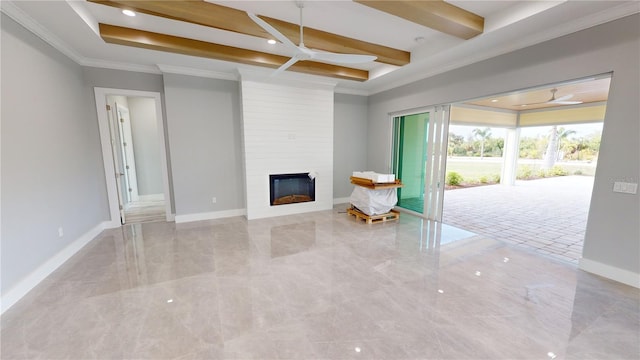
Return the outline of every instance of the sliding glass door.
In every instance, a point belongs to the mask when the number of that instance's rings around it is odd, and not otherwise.
[[[395,117],[394,122],[396,144],[395,148],[396,156],[394,174],[403,181],[404,186],[398,190],[398,206],[415,212],[422,213],[424,206],[424,195],[426,167],[427,145],[427,137],[429,117],[429,112],[424,113]]]
[[[449,106],[438,106],[418,112],[398,115],[393,118],[394,140],[393,171],[402,182],[404,186],[398,190],[398,206],[417,213],[426,218],[439,221],[441,217],[442,201],[444,186],[444,177],[446,157],[446,144],[449,115]]]

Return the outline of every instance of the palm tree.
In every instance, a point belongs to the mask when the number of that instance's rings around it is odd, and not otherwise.
[[[553,167],[555,163],[558,158],[558,153],[560,148],[560,144],[562,140],[567,138],[568,136],[577,133],[573,130],[563,129],[562,127],[558,129],[556,125],[553,125],[550,131],[549,140],[543,163],[542,167],[545,169],[549,169]]]
[[[484,146],[485,140],[490,138],[491,134],[491,128],[487,127],[488,128],[482,129],[476,128],[472,130],[472,132],[474,136],[480,138],[481,144],[481,151],[480,158],[483,159],[484,155]]]

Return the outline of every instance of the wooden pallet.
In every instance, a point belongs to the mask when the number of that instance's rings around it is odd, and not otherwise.
[[[398,220],[400,215],[398,211],[392,210],[388,213],[376,215],[369,215],[365,214],[357,209],[353,207],[347,209],[347,214],[355,216],[356,220],[360,219],[364,221],[368,224],[378,223],[390,221]]]

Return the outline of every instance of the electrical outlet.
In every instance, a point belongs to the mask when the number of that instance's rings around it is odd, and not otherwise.
[[[63,237],[64,233],[63,231],[63,227],[59,227],[58,230],[58,235],[59,237]]]
[[[215,203],[217,202],[217,198],[216,197],[212,197],[212,203],[216,204]]]

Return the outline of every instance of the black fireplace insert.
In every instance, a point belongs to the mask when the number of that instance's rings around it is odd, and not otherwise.
[[[315,178],[311,178],[308,173],[296,173],[292,174],[277,174],[269,175],[270,181],[270,205],[272,206],[315,201]]]

